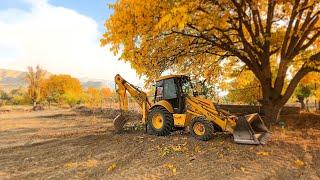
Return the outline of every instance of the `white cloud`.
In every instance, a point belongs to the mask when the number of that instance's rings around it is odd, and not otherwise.
[[[131,69],[129,64],[118,61],[114,55],[105,48],[101,48],[99,44],[99,38],[101,34],[98,30],[98,24],[92,19],[73,10],[61,7],[57,7],[49,4],[46,0],[23,0],[29,3],[32,7],[30,11],[26,11],[15,9],[0,11],[0,68],[7,68],[19,70],[25,70],[27,66],[34,66],[38,64],[52,73],[66,73],[78,77],[84,77],[113,80],[114,74],[119,73],[131,82],[136,83],[140,82],[137,77],[134,70]]]

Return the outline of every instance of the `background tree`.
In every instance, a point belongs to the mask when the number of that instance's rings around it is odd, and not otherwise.
[[[35,107],[40,100],[42,95],[41,92],[41,87],[42,87],[45,76],[45,71],[38,66],[36,66],[35,71],[32,67],[28,67],[28,71],[26,76],[26,80],[28,84],[28,95],[32,102],[34,107]]]
[[[101,91],[98,90],[98,89],[91,87],[89,87],[86,92],[85,102],[86,106],[90,108],[91,109],[92,109],[93,116],[95,116],[95,111],[94,109],[101,105],[103,99]]]
[[[50,78],[45,81],[44,86],[44,91],[43,89],[46,98],[49,103],[53,102],[61,104],[62,103],[66,103],[70,105],[71,106],[73,106],[80,103],[82,99],[83,93],[81,84],[79,80],[70,76],[71,75],[52,75]]]
[[[300,85],[302,84],[298,85],[297,90],[296,88],[296,92],[295,94],[298,101],[301,105],[302,110],[303,109],[306,109],[305,100],[307,98],[311,95],[311,90],[310,86],[304,85]]]
[[[319,91],[320,85],[320,73],[311,73],[307,75],[300,81],[300,82],[295,92],[295,96],[301,104],[302,109],[306,109],[305,108],[304,100],[309,97],[311,97],[315,99],[315,100],[314,104],[319,106],[320,98],[319,94],[320,90]],[[318,100],[318,104],[317,102]]]
[[[16,88],[18,89],[14,89],[9,92],[10,102],[9,100],[10,104],[17,105],[23,105],[30,104],[30,100],[31,100],[29,96],[28,95],[27,90],[23,88]]]
[[[100,89],[100,93],[102,97],[101,106],[102,108],[105,104],[106,105],[107,102],[111,103],[112,101],[112,97],[113,93],[111,89],[107,87],[104,87]]]
[[[102,96],[106,97],[110,97],[112,94],[112,93],[111,89],[107,87],[102,87],[104,88],[100,88],[102,89],[100,90],[102,94]]]
[[[319,21],[320,7],[320,2],[316,0],[224,0],[220,1],[204,0],[187,0],[173,1],[151,0],[140,1],[130,0],[120,0],[111,6],[115,13],[106,21],[106,27],[107,31],[101,40],[102,45],[112,44],[111,50],[118,54],[121,46],[122,52],[120,58],[130,62],[140,75],[145,75],[151,79],[159,76],[166,70],[187,65],[191,68],[204,65],[206,71],[218,67],[210,64],[215,64],[225,60],[243,63],[255,76],[261,85],[262,95],[261,103],[267,119],[275,122],[278,118],[281,109],[291,96],[299,82],[304,76],[313,71],[319,71],[320,61],[319,39],[320,31]],[[292,68],[292,78],[289,79],[287,75]],[[272,72],[272,65],[276,65],[276,73]],[[203,74],[204,70],[196,73]],[[287,80],[289,85],[284,85]]]
[[[0,106],[3,105],[5,105],[9,100],[10,102],[11,98],[7,92],[0,90]]]

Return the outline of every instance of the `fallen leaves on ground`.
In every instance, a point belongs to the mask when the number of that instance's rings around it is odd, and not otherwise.
[[[171,147],[174,152],[183,152],[187,151],[186,145],[187,145],[186,141],[185,143],[176,145],[172,145]]]
[[[175,175],[177,171],[177,169],[173,164],[169,163],[168,163],[163,166],[171,170],[173,173]]]
[[[302,161],[298,159],[293,163],[298,167],[301,167],[305,165],[306,164]]]
[[[111,172],[112,171],[117,167],[117,164],[116,163],[112,163],[107,169],[107,171]]]
[[[198,145],[196,145],[194,149],[195,152],[197,153],[201,152],[201,147]]]
[[[183,153],[187,151],[188,151],[187,146],[186,148],[187,143],[182,143],[184,144],[171,145],[163,147],[158,146],[159,151],[159,155],[162,157],[174,152],[177,153]]]
[[[256,153],[258,155],[265,156],[269,156],[269,152],[264,151],[261,151]]]

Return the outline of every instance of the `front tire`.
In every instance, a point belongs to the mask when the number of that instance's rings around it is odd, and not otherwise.
[[[211,139],[212,139],[213,135],[214,129],[213,123],[206,119],[207,118],[201,117],[196,117],[191,120],[190,128],[192,136],[198,139],[203,141],[207,141]]]
[[[154,107],[148,115],[148,119],[147,126],[150,132],[151,133],[160,136],[164,136],[168,135],[172,132],[174,125],[173,117],[171,113],[163,107],[159,106],[158,107]]]

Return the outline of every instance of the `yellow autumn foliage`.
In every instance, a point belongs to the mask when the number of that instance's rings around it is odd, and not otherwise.
[[[303,1],[282,0],[266,1],[257,0],[245,1],[221,0],[217,1],[189,0],[170,1],[154,0],[119,0],[114,4],[110,5],[114,12],[105,23],[106,31],[101,39],[101,46],[110,45],[112,51],[116,54],[120,53],[120,59],[128,61],[140,76],[146,76],[150,82],[165,72],[179,73],[183,72],[201,78],[206,78],[212,85],[226,77],[225,71],[238,71],[240,64],[253,74],[261,86],[261,103],[269,119],[275,121],[281,108],[288,100],[301,79],[309,73],[315,71],[320,71],[320,24],[319,20],[320,2],[315,0]]]

